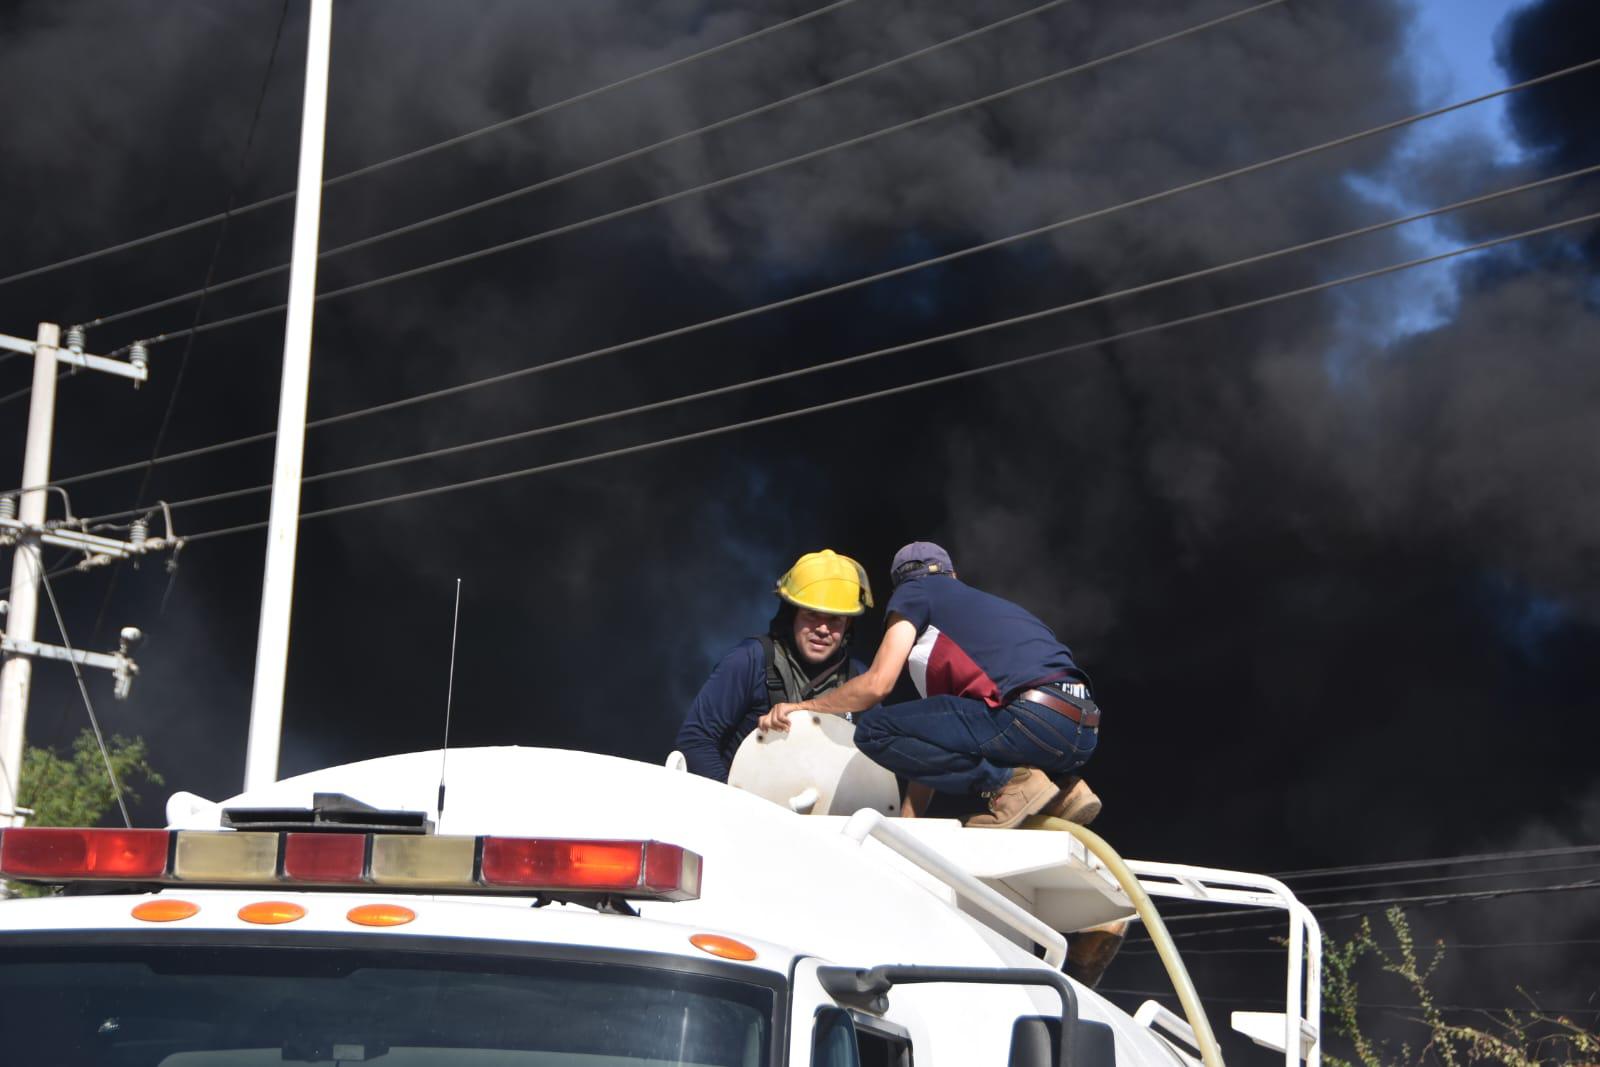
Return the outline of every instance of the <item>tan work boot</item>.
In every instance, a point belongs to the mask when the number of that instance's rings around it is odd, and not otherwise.
[[[1069,934],[1067,958],[1063,969],[1069,977],[1092,989],[1098,985],[1109,965],[1124,942],[1129,921],[1124,918]]]
[[[966,820],[966,827],[999,828],[1012,828],[1021,823],[1025,818],[1042,810],[1056,798],[1058,789],[1045,773],[1035,768],[1021,767],[1013,770],[1011,779],[1004,787],[988,796],[989,814],[972,816]]]
[[[1102,810],[1101,800],[1081,777],[1074,775],[1067,775],[1051,779],[1061,791],[1059,796],[1042,810],[1042,814],[1086,826],[1092,822]]]

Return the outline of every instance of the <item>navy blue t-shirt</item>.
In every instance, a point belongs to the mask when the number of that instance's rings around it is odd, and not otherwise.
[[[761,640],[749,637],[742,641],[719,662],[693,701],[677,735],[676,747],[685,757],[689,772],[726,782],[738,745],[754,730],[761,715],[771,709],[765,678],[765,660]],[[851,659],[849,677],[855,677],[865,670],[861,663]]]
[[[953,695],[981,700],[991,708],[1003,706],[1010,695],[1031,686],[1064,679],[1085,680],[1068,649],[1043,622],[1016,604],[961,583],[951,576],[929,574],[908,579],[895,589],[885,611],[904,617],[916,627],[917,637],[906,666],[917,689],[922,696]]]

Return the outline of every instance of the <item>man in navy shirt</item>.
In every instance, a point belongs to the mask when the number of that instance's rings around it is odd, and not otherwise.
[[[748,638],[738,644],[718,664],[693,701],[675,741],[692,773],[726,782],[739,743],[755,728],[760,716],[777,703],[801,701],[830,690],[862,672],[863,665],[848,655],[851,620],[873,604],[865,570],[854,560],[827,549],[802,556],[778,582],[775,591],[781,602],[765,636]]]
[[[884,638],[871,666],[862,675],[820,696],[777,704],[759,722],[760,729],[787,729],[789,715],[799,710],[840,714],[865,711],[887,698],[904,666],[923,699],[880,708],[858,716],[855,742],[862,753],[911,781],[904,813],[919,815],[932,792],[977,794],[988,799],[989,812],[969,819],[967,825],[1009,828],[1038,812],[1086,823],[1098,813],[1101,803],[1074,772],[1086,762],[1096,745],[1100,712],[1090,696],[1087,676],[1047,626],[1022,607],[959,582],[948,553],[936,544],[915,541],[895,554]]]

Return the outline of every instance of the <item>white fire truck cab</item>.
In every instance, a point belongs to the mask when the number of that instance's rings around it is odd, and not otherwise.
[[[945,820],[899,820],[869,808],[848,816],[801,815],[741,790],[662,767],[580,752],[517,748],[451,749],[444,791],[439,751],[396,756],[316,771],[214,804],[180,793],[171,800],[166,829],[11,829],[0,835],[0,878],[65,887],[56,895],[0,903],[0,1063],[113,1067],[252,1067],[284,1063],[488,1067],[971,1067],[982,1064],[1096,1067],[1221,1063],[1202,1017],[1185,1021],[1150,1004],[1134,1017],[1062,974],[1066,932],[1146,910],[1147,896],[1070,832],[968,830]],[[1285,908],[1295,946],[1312,953],[1311,974],[1294,972],[1287,1013],[1248,1021],[1295,1064],[1316,1061],[1315,948],[1303,939],[1315,922],[1267,890],[1214,877],[1149,869],[1138,876],[1151,892]]]

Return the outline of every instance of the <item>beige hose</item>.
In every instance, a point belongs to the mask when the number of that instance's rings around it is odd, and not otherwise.
[[[1083,826],[1048,816],[1033,816],[1023,824],[1025,828],[1064,831],[1073,835],[1107,868],[1130,899],[1140,919],[1143,923],[1174,987],[1187,1020],[1194,1033],[1205,1067],[1224,1067],[1220,1049],[1190,977],[1154,904],[1134,873],[1115,850],[1101,837]]]

